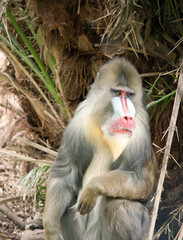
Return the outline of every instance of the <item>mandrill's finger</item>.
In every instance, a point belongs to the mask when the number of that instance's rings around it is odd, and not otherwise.
[[[94,204],[93,206],[91,205],[82,204],[82,208],[81,206],[79,213],[80,212],[81,215],[89,214],[94,207]]]
[[[77,212],[78,212],[82,215],[84,215],[86,213],[87,205],[86,203],[82,202],[78,205]]]
[[[90,206],[87,206],[83,209],[82,210],[80,213],[83,215],[88,214],[91,210],[90,211]]]
[[[78,205],[77,210],[76,208],[77,213],[78,211],[79,213],[82,208],[83,202],[80,202]]]
[[[81,208],[80,209],[80,213],[81,215],[85,215],[87,211],[88,206],[86,205],[88,204],[83,203]]]

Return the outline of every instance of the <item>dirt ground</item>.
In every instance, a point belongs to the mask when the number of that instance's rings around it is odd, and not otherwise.
[[[20,195],[20,188],[18,184],[17,183],[20,178],[20,173],[24,171],[24,163],[20,163],[9,160],[4,157],[0,157],[0,197],[6,198],[15,196]],[[33,207],[33,205],[31,201],[25,201],[24,202],[22,198],[17,200],[11,201],[7,203],[7,206],[13,213],[14,214],[20,218],[24,224],[26,224],[30,222],[34,219],[36,214],[41,212],[41,209],[40,209]],[[0,210],[0,240],[20,240],[22,235],[23,231],[2,212]],[[3,199],[1,198],[0,198],[1,201]]]

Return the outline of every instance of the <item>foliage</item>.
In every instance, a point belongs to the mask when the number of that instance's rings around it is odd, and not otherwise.
[[[34,204],[37,204],[37,206],[44,206],[46,196],[45,195],[45,188],[46,190],[45,182],[47,178],[48,172],[50,167],[47,165],[42,165],[44,166],[37,167],[33,169],[20,180],[19,184],[23,185],[22,186],[22,190],[23,190],[25,194],[31,191],[30,190],[34,191],[32,193],[32,194],[34,197]]]

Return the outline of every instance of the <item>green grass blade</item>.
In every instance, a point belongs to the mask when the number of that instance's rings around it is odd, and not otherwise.
[[[155,113],[157,108],[157,104],[156,103],[153,107],[152,111],[151,111],[150,115],[149,119],[150,117],[150,123]]]
[[[43,46],[42,42],[43,44],[43,37],[39,29],[36,34],[33,24],[28,17],[24,13],[23,16],[26,16],[25,21],[32,34],[38,45],[41,50]],[[48,65],[52,72],[55,77],[56,60],[48,51],[47,56]]]
[[[0,39],[9,47],[11,48],[13,52],[14,52],[29,66],[36,74],[42,81],[46,81],[45,80],[42,74],[38,68],[32,60],[31,58],[27,57],[27,56],[24,50],[21,50],[24,48],[20,48],[19,45],[16,44],[16,42],[15,38],[12,38],[10,34],[11,40],[12,42],[15,46],[11,46],[13,45],[5,38],[1,35],[0,34]],[[18,49],[15,47],[16,45],[19,49]]]
[[[156,86],[155,88],[155,84],[159,78],[156,79],[154,84],[152,84],[148,81],[146,79],[142,80],[145,81],[148,85],[152,86],[151,87],[147,94],[148,96],[151,95],[153,89],[154,89],[158,92],[160,92],[160,91]]]
[[[15,28],[24,42],[27,47],[31,53],[39,67],[41,71],[45,77],[45,79],[42,78],[43,82],[57,103],[59,103],[63,108],[64,106],[64,104],[61,98],[57,95],[56,90],[55,84],[53,82],[46,70],[45,66],[41,60],[40,59],[35,50],[23,32],[21,28],[11,13],[9,9],[6,10],[7,14],[7,15]],[[63,112],[66,117],[69,117],[65,109]]]
[[[23,61],[31,68],[41,80],[43,83],[45,80],[43,74],[42,74],[37,66],[31,58],[27,56],[27,53],[23,48],[18,42],[14,36],[9,32],[7,33],[3,25],[1,24],[0,23],[0,28],[8,35],[11,41],[10,43],[4,36],[0,35],[0,39],[10,48],[12,49],[12,51],[16,53],[22,60]],[[11,44],[12,42],[13,44],[13,45]]]
[[[151,107],[164,100],[170,97],[171,96],[173,96],[176,92],[176,90],[174,91],[159,99],[155,101],[150,102],[152,103],[147,104],[146,108],[147,106],[147,109]]]
[[[52,88],[55,88],[55,86],[52,80],[47,72],[45,67],[43,63],[40,59],[32,45],[27,38],[23,32],[21,28],[11,13],[9,9],[6,10],[7,15],[9,18],[11,22],[22,39],[31,53],[34,58],[40,69],[43,73],[47,81]]]
[[[166,108],[171,99],[172,96],[166,99],[161,107],[160,111],[158,115],[158,122],[162,114]]]
[[[25,14],[22,15],[26,18],[25,19],[25,21],[28,27],[32,34],[32,35],[36,41],[40,49],[42,48],[42,44],[43,40],[42,36],[40,34],[36,34],[33,24],[27,16],[25,17]]]

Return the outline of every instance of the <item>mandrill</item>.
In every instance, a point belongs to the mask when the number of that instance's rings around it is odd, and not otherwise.
[[[141,79],[136,69],[130,62],[123,58],[117,57],[102,66],[90,91],[86,98],[78,107],[72,120],[65,131],[59,153],[55,162],[51,168],[47,189],[46,202],[44,214],[44,225],[46,233],[46,240],[144,240],[147,238],[150,224],[150,213],[152,206],[152,196],[155,190],[157,175],[157,168],[156,159],[152,147],[147,110],[144,105],[142,83]]]

